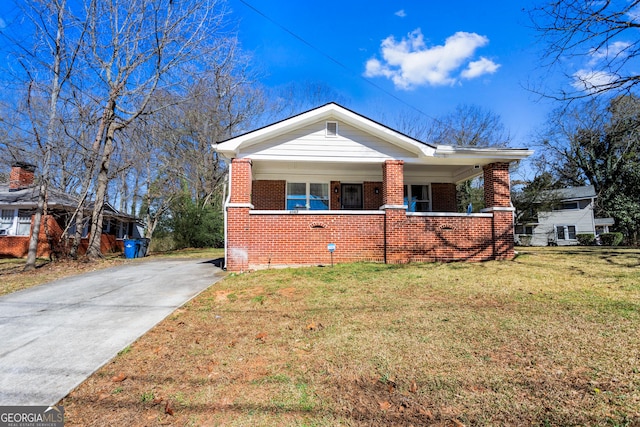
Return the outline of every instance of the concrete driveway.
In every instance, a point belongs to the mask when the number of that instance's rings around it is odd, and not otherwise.
[[[0,406],[13,405],[51,405],[56,403],[95,371],[180,306],[223,277],[221,270],[212,261],[167,259],[132,263],[60,280],[0,297]]]

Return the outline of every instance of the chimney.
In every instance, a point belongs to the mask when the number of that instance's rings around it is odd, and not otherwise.
[[[23,162],[17,162],[12,165],[9,180],[9,191],[16,191],[24,189],[29,187],[34,184],[34,172],[36,167],[34,165]]]

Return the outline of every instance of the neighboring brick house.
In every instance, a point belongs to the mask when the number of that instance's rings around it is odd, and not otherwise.
[[[9,179],[9,184],[0,184],[0,257],[25,257],[28,252],[31,228],[38,200],[39,186],[35,185],[35,166],[19,162],[13,164]],[[77,198],[50,187],[47,199],[47,214],[44,218],[40,229],[37,256],[42,257],[50,256],[52,248],[60,248],[63,231],[71,220],[78,205]],[[119,212],[107,204],[105,208],[101,248],[103,253],[123,251],[123,237],[127,236],[140,237],[140,230],[135,217]],[[83,231],[83,238],[79,247],[82,255],[87,247],[89,229],[87,225]],[[68,234],[72,236],[76,227],[71,227]],[[84,211],[87,216],[91,215],[90,207]]]
[[[333,262],[372,261],[390,263],[403,263],[415,261],[434,261],[511,259],[514,255],[513,210],[510,200],[509,163],[529,157],[533,152],[523,149],[475,148],[428,144],[414,139],[334,103],[330,103],[304,113],[217,144],[214,149],[229,162],[229,192],[225,207],[225,247],[226,269],[236,271],[271,266],[327,264],[332,262],[328,244],[334,244]],[[485,209],[480,213],[457,213],[456,184],[480,175],[484,176]]]

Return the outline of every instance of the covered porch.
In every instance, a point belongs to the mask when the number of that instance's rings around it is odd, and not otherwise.
[[[508,162],[495,162],[479,165],[477,158],[456,164],[428,166],[408,163],[402,160],[391,160],[363,165],[301,162],[294,165],[250,159],[233,159],[230,170],[230,195],[226,211],[227,234],[226,268],[231,271],[294,265],[326,265],[330,263],[365,261],[392,263],[447,261],[478,261],[513,258],[513,223],[510,203]],[[482,174],[485,181],[485,209],[479,213],[458,213],[456,199],[456,183]],[[330,243],[335,249],[329,252]]]

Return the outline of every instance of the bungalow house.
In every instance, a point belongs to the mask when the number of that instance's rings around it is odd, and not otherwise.
[[[544,195],[545,199],[553,200],[551,210],[542,210],[537,212],[535,218],[531,221],[516,224],[516,234],[520,244],[526,245],[539,246],[555,245],[562,246],[578,244],[577,234],[591,234],[597,237],[602,233],[609,233],[609,227],[614,225],[614,218],[596,218],[594,210],[595,205],[596,193],[593,186],[582,186],[580,187],[566,188],[555,190],[551,190]]]
[[[430,144],[419,141],[334,103],[323,106],[217,144],[214,149],[229,162],[229,189],[225,207],[225,267],[230,271],[289,265],[312,265],[366,260],[389,263],[466,260],[471,261],[511,259],[514,255],[513,210],[510,200],[509,164],[532,155],[532,151],[524,149],[469,148]],[[457,213],[456,184],[480,175],[484,176],[485,209],[479,213]]]
[[[38,201],[39,187],[34,181],[35,166],[19,162],[12,165],[9,184],[0,184],[0,257],[23,257],[27,255],[33,219]],[[78,200],[73,196],[50,187],[47,197],[47,214],[43,219],[40,231],[38,247],[38,256],[43,257],[49,256],[53,245],[57,245],[68,223],[69,224],[78,205]],[[124,236],[139,237],[141,230],[134,217],[120,212],[107,204],[104,213],[104,220],[101,247],[103,253],[123,251],[123,240]],[[87,249],[89,228],[87,224],[83,231],[83,238],[79,247],[82,254]],[[67,232],[72,236],[75,232],[75,223]],[[85,214],[90,216],[90,211],[85,207]]]

